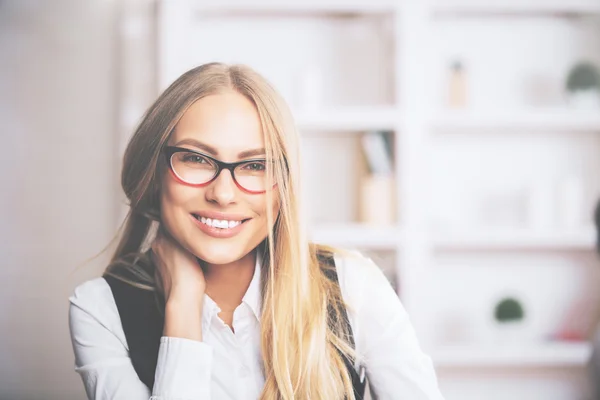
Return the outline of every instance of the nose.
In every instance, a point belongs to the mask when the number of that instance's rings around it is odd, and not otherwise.
[[[208,186],[206,194],[207,200],[222,205],[227,205],[233,203],[235,199],[237,188],[230,170],[223,169],[214,181]]]

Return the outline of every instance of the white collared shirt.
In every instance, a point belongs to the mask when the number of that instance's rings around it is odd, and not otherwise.
[[[75,370],[81,375],[89,400],[195,400],[258,399],[264,384],[260,346],[260,267],[257,267],[243,301],[234,312],[233,321],[234,333],[218,316],[220,309],[213,300],[205,296],[202,321],[203,342],[173,337],[162,337],[152,392],[139,379],[128,354],[128,346],[114,299],[109,284],[101,277],[80,284],[70,298],[70,327],[75,356]],[[356,350],[366,369],[370,387],[378,399],[442,400],[431,359],[422,352],[407,314],[387,279],[375,264],[362,256],[336,256],[335,260],[343,298],[348,305],[348,313],[356,344]]]

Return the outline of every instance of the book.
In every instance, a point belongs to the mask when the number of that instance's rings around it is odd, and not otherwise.
[[[370,175],[391,175],[393,171],[391,145],[390,140],[386,139],[386,133],[381,131],[370,131],[364,133],[361,137],[361,142]]]

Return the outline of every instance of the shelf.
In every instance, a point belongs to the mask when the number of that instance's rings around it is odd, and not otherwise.
[[[489,232],[482,229],[478,231],[448,233],[434,237],[434,245],[437,249],[454,250],[506,249],[521,250],[543,249],[548,250],[566,249],[581,250],[593,250],[596,242],[595,230],[591,227],[571,232],[541,232],[513,229],[500,230]]]
[[[397,107],[389,106],[376,106],[370,107],[366,106],[364,107],[349,107],[329,109],[324,109],[316,111],[305,111],[299,110],[293,112],[299,129],[303,132],[312,131],[357,131],[357,132],[369,130],[396,130],[400,122],[401,117]]]
[[[557,109],[523,112],[490,113],[473,111],[453,111],[441,112],[432,123],[434,129],[440,131],[488,131],[507,130],[522,131],[526,130],[535,131],[594,132],[600,132],[600,112]]]
[[[435,14],[444,15],[511,15],[577,15],[581,16],[588,15],[596,15],[600,14],[600,5],[591,1],[564,0],[558,1],[540,1],[536,2],[528,1],[488,2],[479,0],[477,1],[462,1],[446,2],[435,5],[433,8]]]
[[[549,342],[543,343],[505,344],[491,345],[460,345],[452,346],[431,352],[433,362],[438,367],[455,368],[504,367],[584,367],[591,356],[592,346],[587,342]]]
[[[246,0],[228,0],[224,1],[214,0],[209,1],[205,1],[194,8],[198,11],[216,13],[271,13],[294,14],[378,14],[387,13],[395,10],[397,6],[395,2],[390,0],[367,1],[361,0],[352,0],[348,1],[336,0],[327,0],[323,1],[315,0],[300,1],[260,0],[256,1]]]
[[[324,225],[315,227],[310,231],[310,239],[317,243],[345,247],[359,247],[375,249],[391,249],[396,247],[402,242],[402,234],[401,230],[394,226],[386,227],[373,227],[356,223],[354,224]]]

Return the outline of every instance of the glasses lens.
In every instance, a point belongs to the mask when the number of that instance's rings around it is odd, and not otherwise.
[[[267,181],[267,175],[266,160],[255,160],[237,166],[235,170],[235,178],[239,185],[249,191],[264,191],[270,186]]]
[[[174,153],[171,158],[171,164],[174,172],[181,180],[189,184],[203,184],[211,180],[215,175],[217,168],[215,164],[209,159],[199,154],[192,152],[182,152],[184,151]]]

